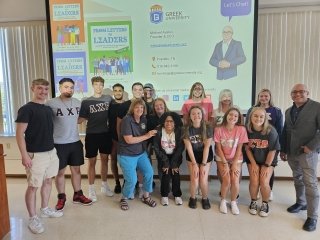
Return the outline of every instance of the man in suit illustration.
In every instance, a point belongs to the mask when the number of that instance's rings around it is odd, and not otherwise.
[[[242,48],[242,43],[239,41],[237,41],[232,38],[233,34],[233,30],[231,26],[225,26],[222,33],[223,40],[216,44],[214,51],[210,59],[209,64],[217,68],[217,80],[224,80],[232,78],[237,76],[237,66],[245,62],[246,58],[244,52]]]

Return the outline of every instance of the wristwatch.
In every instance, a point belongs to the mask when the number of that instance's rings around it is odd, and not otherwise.
[[[262,164],[266,167],[270,167],[271,165],[266,163]]]

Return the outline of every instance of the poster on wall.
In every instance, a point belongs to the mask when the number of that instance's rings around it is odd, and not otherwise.
[[[195,82],[202,82],[207,96],[211,98],[215,107],[217,107],[219,94],[223,89],[230,89],[233,93],[233,100],[235,104],[244,110],[251,106],[255,77],[254,69],[256,49],[256,38],[255,23],[257,7],[257,0],[201,0],[201,5],[199,2],[178,0],[174,1],[164,0],[155,1],[145,0],[47,0],[49,32],[52,54],[52,74],[54,81],[56,94],[58,94],[58,88],[57,84],[62,77],[72,77],[76,82],[76,88],[75,97],[82,99],[93,94],[90,79],[94,76],[104,77],[106,90],[110,90],[115,83],[120,83],[125,86],[125,90],[131,98],[131,85],[135,82],[152,83],[156,92],[156,96],[164,98],[171,110],[180,111],[183,103],[189,96],[191,86]]]

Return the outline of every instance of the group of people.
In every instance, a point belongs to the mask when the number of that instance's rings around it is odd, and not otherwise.
[[[250,178],[249,187],[251,202],[248,209],[250,214],[265,217],[270,214],[269,203],[272,193],[274,171],[279,153],[282,160],[287,161],[292,169],[296,194],[296,202],[286,210],[292,214],[306,209],[308,217],[303,227],[305,231],[315,231],[317,222],[319,198],[317,183],[317,164],[320,145],[320,103],[309,99],[309,91],[303,83],[294,85],[291,92],[293,106],[286,111],[284,124],[281,110],[273,105],[271,93],[268,89],[263,89],[259,92],[256,105],[248,110],[245,125],[239,108],[233,104],[232,92],[227,89],[221,91],[219,98],[219,107],[215,111],[211,100],[206,97],[203,85],[198,81],[191,86],[189,98],[183,105],[181,112],[183,116],[169,110],[164,99],[155,97],[153,85],[136,82],[132,86],[132,99],[124,101],[123,97],[124,87],[120,84],[113,85],[113,97],[103,94],[104,80],[101,76],[91,78],[94,95],[81,102],[72,97],[75,83],[69,78],[62,78],[59,83],[60,96],[46,102],[49,89],[49,82],[43,79],[37,79],[32,82],[33,100],[20,108],[16,119],[17,125],[16,138],[27,174],[28,186],[25,199],[29,215],[29,229],[34,233],[44,232],[43,224],[36,214],[36,197],[37,188],[41,187],[41,217],[62,217],[66,200],[64,174],[66,167],[70,165],[72,186],[74,190],[73,202],[85,205],[89,205],[98,200],[95,188],[95,169],[98,153],[100,154],[102,183],[101,192],[110,197],[115,193],[122,194],[119,207],[124,211],[129,210],[128,200],[134,198],[136,192],[143,203],[154,208],[157,204],[151,196],[154,186],[151,156],[155,152],[160,183],[161,205],[168,206],[171,190],[176,205],[183,205],[180,183],[180,167],[184,150],[190,175],[190,194],[188,206],[194,210],[197,206],[197,191],[201,193],[201,204],[203,209],[211,209],[208,188],[208,178],[211,165],[214,160],[217,166],[217,175],[221,183],[220,192],[221,199],[219,208],[221,213],[227,214],[227,197],[230,193],[232,214],[236,215],[240,213],[237,203],[241,178],[242,163],[246,161]],[[85,142],[85,155],[88,160],[89,193],[87,198],[82,192],[80,167],[84,162],[83,147],[79,137],[77,123],[87,122]],[[48,206],[53,176],[55,177],[58,194],[58,201],[54,210]],[[111,160],[111,169],[116,183],[113,192],[107,183],[109,155]],[[119,180],[118,163],[121,168],[124,180],[122,187]],[[260,193],[262,198],[261,207],[257,206]]]

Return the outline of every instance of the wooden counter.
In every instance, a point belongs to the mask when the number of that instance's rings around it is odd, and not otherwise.
[[[2,239],[10,230],[10,225],[9,212],[8,203],[7,188],[6,179],[5,168],[4,159],[3,146],[4,145],[0,144],[0,239]]]

